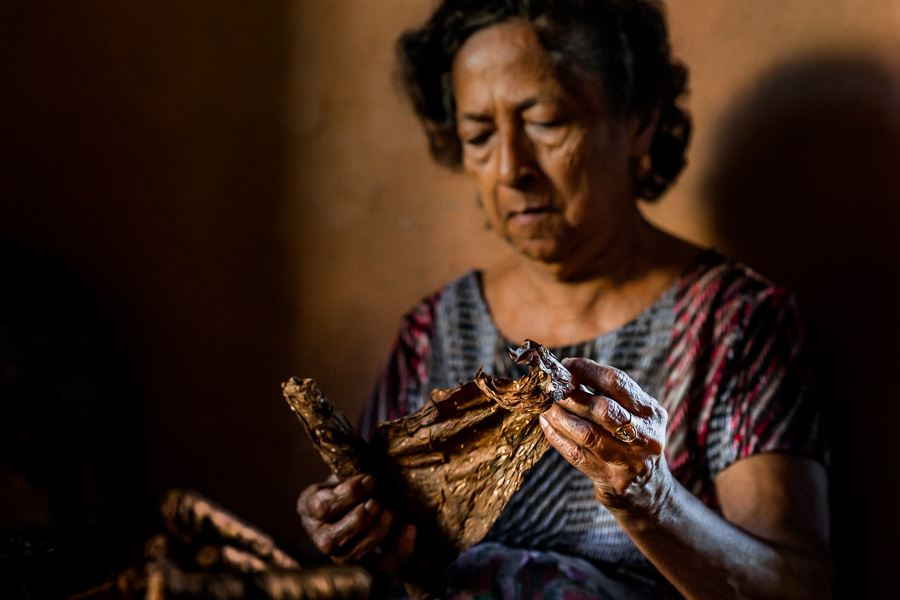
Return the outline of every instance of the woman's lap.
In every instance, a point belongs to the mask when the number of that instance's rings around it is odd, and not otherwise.
[[[510,548],[498,543],[486,542],[475,546],[461,555],[447,568],[448,592],[444,600],[644,600],[660,598],[660,588],[652,581],[637,577],[629,582],[605,573],[586,560],[553,552]]]

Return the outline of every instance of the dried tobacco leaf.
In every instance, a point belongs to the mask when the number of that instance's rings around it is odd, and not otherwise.
[[[71,596],[68,600],[108,600],[113,597],[122,600],[234,600],[248,598],[271,600],[365,600],[373,597],[373,576],[361,567],[330,565],[302,566],[276,545],[271,536],[195,490],[187,489],[171,489],[164,493],[159,506],[159,515],[166,531],[152,536],[145,545],[145,561],[129,567],[89,590]]]
[[[512,380],[497,379],[485,376],[480,369],[475,378],[475,382],[484,392],[500,405],[509,410],[535,410],[539,413],[549,408],[548,397],[553,404],[568,396],[575,387],[571,379],[571,374],[546,347],[532,340],[526,340],[524,344],[518,348],[509,350],[510,357],[518,364],[528,365],[530,369],[528,374],[520,379]]]
[[[282,385],[284,394],[291,408],[303,424],[314,445],[331,471],[343,480],[361,473],[374,473],[375,466],[365,440],[355,431],[343,413],[337,410],[321,391],[312,379],[302,379],[292,378]]]
[[[172,562],[164,560],[147,564],[144,600],[169,600],[192,599],[219,600],[242,600],[248,598],[275,600],[363,600],[371,598],[371,577],[364,569],[324,565],[301,569],[267,569],[262,571],[246,572],[186,571]]]
[[[272,567],[286,569],[299,568],[299,564],[291,557],[277,546],[273,538],[266,533],[235,515],[225,508],[194,490],[188,489],[170,489],[164,493],[159,505],[160,517],[167,530],[182,543],[195,546],[210,545],[230,545],[247,550],[268,565]],[[148,545],[148,555],[161,543],[154,537]],[[166,553],[164,547],[161,552]]]
[[[473,381],[451,390],[435,390],[420,411],[378,426],[370,443],[363,442],[310,379],[292,379],[283,385],[284,396],[305,426],[315,446],[333,472],[344,478],[362,472],[374,474],[381,484],[377,494],[385,504],[417,525],[418,537],[414,564],[400,575],[424,590],[419,597],[441,593],[440,571],[460,553],[482,539],[523,480],[525,474],[549,447],[536,417],[573,390],[570,373],[544,346],[530,340],[510,354],[517,363],[529,365],[529,373],[516,380],[493,378],[479,370]]]

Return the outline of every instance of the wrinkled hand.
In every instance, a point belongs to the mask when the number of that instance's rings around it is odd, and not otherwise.
[[[572,374],[576,389],[565,399],[556,404],[541,416],[541,424],[550,443],[573,465],[593,481],[596,498],[614,513],[642,516],[654,514],[671,489],[672,478],[665,461],[664,452],[667,412],[657,401],[648,395],[624,372],[583,358],[562,361]],[[636,436],[633,442],[627,443],[615,437],[616,430],[632,422]],[[593,391],[585,390],[582,385]]]
[[[407,525],[393,536],[394,515],[370,495],[375,487],[375,479],[367,475],[358,475],[341,482],[333,474],[325,482],[310,486],[303,491],[298,499],[297,508],[306,532],[319,550],[340,564],[355,564],[364,561],[373,563],[375,569],[386,574],[394,574],[397,569],[411,554],[414,548],[416,535],[415,526]]]

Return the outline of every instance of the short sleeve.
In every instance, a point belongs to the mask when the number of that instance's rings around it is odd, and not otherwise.
[[[828,459],[817,393],[812,371],[805,351],[803,330],[794,298],[781,288],[767,287],[748,296],[732,314],[734,333],[725,343],[731,344],[717,397],[711,414],[707,452],[709,474],[713,477],[739,459],[762,453],[781,452],[808,457],[827,465]]]
[[[435,309],[441,294],[436,294],[423,301],[402,318],[400,330],[387,357],[374,387],[363,410],[358,429],[365,438],[369,439],[379,423],[405,416],[423,404],[428,384],[427,362],[430,357],[435,323]]]

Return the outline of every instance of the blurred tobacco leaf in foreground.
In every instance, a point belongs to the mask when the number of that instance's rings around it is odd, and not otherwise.
[[[69,596],[66,600],[155,600],[184,599],[237,600],[247,598],[278,600],[364,600],[372,597],[372,578],[363,568],[333,565],[303,566],[276,545],[272,537],[194,490],[174,489],[165,493],[160,504],[159,515],[163,530],[147,541],[144,559],[118,573],[91,589]]]

